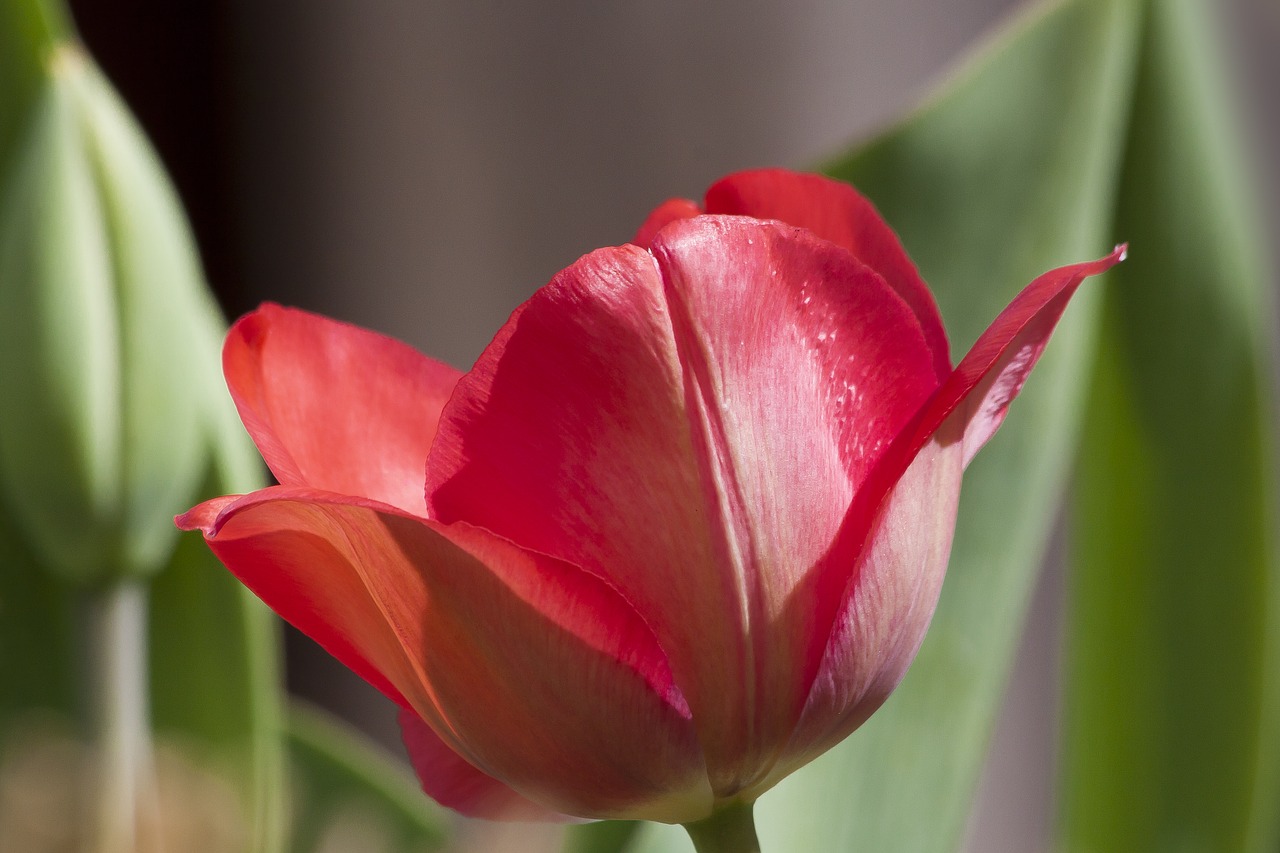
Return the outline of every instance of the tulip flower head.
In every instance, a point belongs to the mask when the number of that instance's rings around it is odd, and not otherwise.
[[[269,605],[400,705],[405,742],[427,794],[461,812],[486,817],[641,818],[689,825],[743,806],[855,730],[892,693],[916,653],[936,606],[951,544],[963,468],[998,427],[1080,281],[1114,265],[1123,254],[1046,273],[1021,292],[954,369],[935,302],[890,228],[854,189],[818,176],[768,169],[729,176],[710,188],[704,205],[672,200],[654,212],[631,244],[593,251],[557,275],[514,312],[468,373],[460,373],[384,336],[299,311],[268,304],[236,323],[224,348],[224,370],[241,417],[281,485],[201,504],[177,520],[184,529],[200,529],[222,562]]]

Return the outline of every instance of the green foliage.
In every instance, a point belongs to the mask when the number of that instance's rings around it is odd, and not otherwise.
[[[1275,850],[1277,810],[1274,692],[1278,673],[1275,643],[1274,408],[1270,354],[1273,308],[1254,211],[1240,168],[1242,157],[1205,7],[1194,0],[1166,0],[1148,7],[1116,221],[1135,249],[1107,292],[1099,362],[1092,385],[1073,516],[1074,571],[1071,592],[1063,828],[1066,849],[1097,851]]]
[[[289,746],[298,811],[294,820],[293,853],[308,853],[316,849],[325,831],[340,833],[345,819],[360,840],[360,849],[385,853],[414,853],[441,848],[447,833],[447,820],[442,810],[425,798],[410,770],[386,756],[352,729],[317,711],[295,705],[289,716]]]
[[[567,835],[564,849],[565,853],[611,853],[615,851],[632,849],[629,845],[636,839],[643,825],[638,822],[625,821],[603,821],[574,827]],[[677,840],[683,836],[683,832],[672,828],[671,833]]]
[[[36,559],[0,513],[0,686],[0,739],[10,726],[34,714],[70,717],[75,711],[77,698],[75,656],[76,604],[51,574],[40,569]]]

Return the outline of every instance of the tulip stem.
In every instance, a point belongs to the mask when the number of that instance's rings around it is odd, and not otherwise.
[[[734,803],[716,810],[711,816],[696,822],[685,824],[685,828],[690,836],[698,853],[760,853],[760,847],[754,824],[753,803]]]
[[[94,791],[94,845],[90,848],[97,853],[131,853],[139,848],[139,821],[152,794],[150,726],[148,709],[147,622],[147,590],[141,583],[119,582],[88,597],[84,620],[89,689],[88,712],[94,742],[97,773]]]

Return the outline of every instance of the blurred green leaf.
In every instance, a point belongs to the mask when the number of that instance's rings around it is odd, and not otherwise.
[[[352,831],[384,844],[378,853],[415,853],[442,848],[447,835],[448,820],[443,811],[424,796],[412,773],[350,727],[314,709],[295,705],[289,713],[289,750],[293,765],[294,819],[293,853],[312,853],[318,849],[325,831],[341,831],[334,823],[345,817],[352,822]]]
[[[957,74],[941,94],[901,124],[832,166],[829,172],[856,185],[874,201],[899,234],[938,298],[957,359],[1022,286],[1050,267],[1100,256],[1117,241],[1110,224],[1137,46],[1139,9],[1136,3],[1080,0],[1042,5],[1018,21]],[[928,638],[906,679],[884,708],[848,740],[764,796],[756,807],[763,850],[925,852],[955,850],[963,834],[991,730],[1070,465],[1095,327],[1099,283],[1086,284],[1002,430],[967,471],[948,577]],[[671,828],[647,827],[632,851],[691,849]]]
[[[283,694],[279,663],[279,632],[273,616],[218,562],[199,535],[183,536],[169,566],[152,582],[150,615],[152,719],[156,734],[194,750],[196,756],[233,783],[240,795],[251,837],[249,851],[271,853],[284,849],[287,809],[283,738]],[[206,494],[245,491],[261,484],[230,475],[224,462]]]
[[[1107,292],[1099,363],[1089,404],[1074,517],[1064,778],[1064,839],[1067,849],[1099,851],[1277,850],[1276,725],[1276,605],[1274,419],[1269,339],[1274,316],[1259,231],[1241,170],[1243,160],[1206,4],[1192,0],[1150,2],[1116,219],[1134,251]]]
[[[0,686],[0,741],[9,726],[33,713],[55,714],[67,721],[76,714],[77,691],[75,659],[75,607],[65,588],[40,566],[0,512]]]
[[[637,838],[642,826],[638,821],[603,821],[574,826],[567,834],[564,853],[606,853],[626,849]],[[673,830],[679,838],[684,835],[683,830]]]

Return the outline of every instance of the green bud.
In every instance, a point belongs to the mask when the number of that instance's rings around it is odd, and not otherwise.
[[[208,400],[211,353],[210,308],[196,253],[178,200],[147,140],[91,61],[76,49],[65,45],[52,52],[45,80],[5,175],[0,205],[0,499],[43,562],[66,579],[85,584],[149,575],[163,568],[176,541],[171,517],[192,502],[207,467]]]

